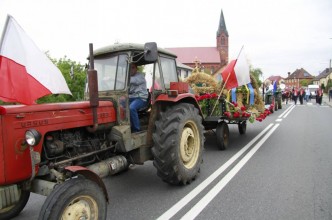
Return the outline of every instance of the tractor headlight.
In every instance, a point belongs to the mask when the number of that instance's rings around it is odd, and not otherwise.
[[[27,143],[31,146],[35,146],[38,145],[41,139],[41,135],[37,130],[33,129],[30,129],[26,131],[25,135],[25,139]]]

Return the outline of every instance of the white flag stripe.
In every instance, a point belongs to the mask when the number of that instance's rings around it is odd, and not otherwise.
[[[51,61],[35,44],[15,20],[13,17],[9,16],[7,25],[7,29],[2,40],[2,45],[0,50],[0,54],[5,57],[14,61],[25,67],[27,72],[38,81],[53,93],[58,93],[71,94],[66,82],[61,72]]]
[[[246,84],[250,83],[250,72],[249,65],[248,65],[243,49],[240,53],[234,68],[234,71],[236,75],[238,83],[238,86],[246,85]]]

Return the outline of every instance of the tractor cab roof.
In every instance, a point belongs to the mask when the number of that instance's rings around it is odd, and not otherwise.
[[[132,51],[134,52],[133,61],[139,65],[144,65],[152,62],[144,60],[145,59],[138,55],[144,52],[145,48],[145,44],[127,43],[120,43],[111,45],[99,48],[95,50],[94,50],[93,54],[95,58],[100,58],[106,56],[108,56],[114,53]],[[158,54],[162,54],[176,58],[177,56],[169,51],[165,49],[161,48],[157,48]]]

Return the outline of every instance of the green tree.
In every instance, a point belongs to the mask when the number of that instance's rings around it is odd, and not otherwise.
[[[300,84],[302,87],[306,87],[310,84],[312,84],[312,80],[308,79],[302,79],[301,81],[300,79]]]
[[[85,66],[78,63],[69,59],[65,56],[64,57],[58,60],[50,58],[53,63],[57,66],[62,73],[72,94],[72,96],[65,94],[53,95],[49,95],[41,98],[37,100],[37,103],[46,103],[59,102],[74,101],[78,101],[83,100],[84,96],[85,85],[86,79],[86,73]]]
[[[332,79],[328,79],[327,86],[326,87],[327,91],[326,91],[327,93],[329,89],[330,91],[332,88]]]
[[[262,82],[260,79],[260,76],[264,75],[263,74],[260,68],[253,68],[251,65],[250,67],[250,74],[255,78],[257,82],[259,87],[261,86]]]

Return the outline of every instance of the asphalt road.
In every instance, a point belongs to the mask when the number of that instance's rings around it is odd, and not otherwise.
[[[326,105],[319,106],[315,104],[291,105],[286,106],[269,116],[262,122],[248,123],[246,135],[240,135],[235,125],[230,125],[230,145],[225,151],[219,151],[215,145],[216,139],[212,132],[207,134],[203,159],[200,176],[191,184],[183,187],[171,186],[161,181],[156,175],[156,171],[151,162],[135,166],[125,173],[103,179],[109,192],[110,202],[108,206],[108,219],[144,220],[153,219],[285,219],[321,219],[332,220],[332,108]],[[19,216],[13,219],[37,219],[39,211],[46,197],[32,194],[28,204]]]

